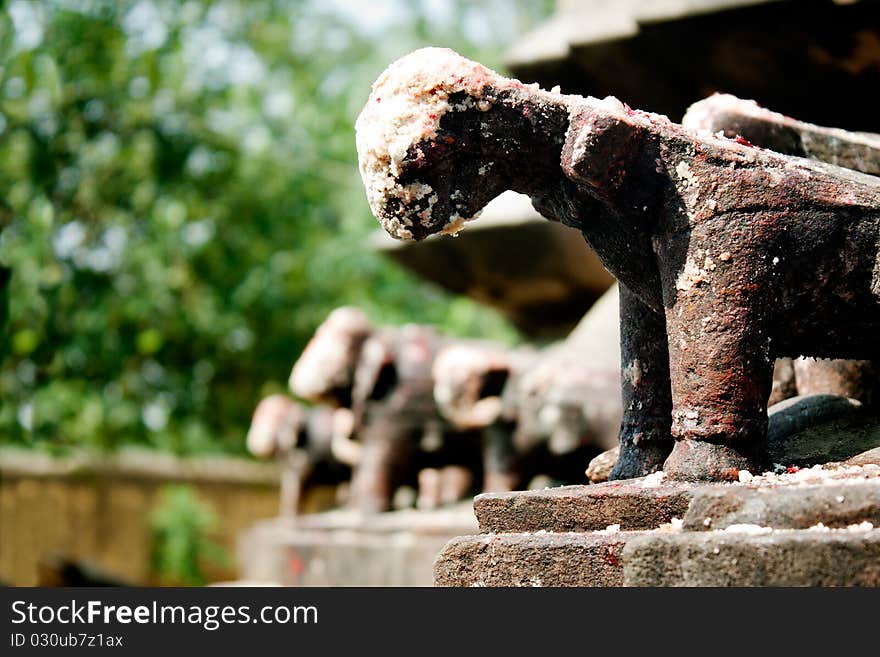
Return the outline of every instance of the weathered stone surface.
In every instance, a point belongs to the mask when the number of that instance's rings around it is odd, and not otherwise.
[[[686,510],[695,486],[681,483],[665,484],[654,475],[645,478],[623,482],[608,482],[586,486],[568,486],[541,490],[506,493],[490,493],[477,496],[474,501],[474,511],[482,533],[549,531],[556,532],[579,532],[604,529],[612,524],[628,530],[656,528],[676,517],[681,518]]]
[[[807,395],[788,399],[773,406],[769,411],[768,434],[768,448],[771,460],[775,463],[800,467],[845,460],[864,451],[880,446],[880,417],[855,401],[832,395]]]
[[[756,102],[722,94],[716,94],[691,106],[681,122],[684,127],[715,133],[720,132],[731,138],[741,137],[754,145],[788,155],[813,159],[875,175],[880,174],[880,134],[857,133],[805,123],[761,107]],[[776,362],[770,404],[798,395],[832,394],[870,404],[876,396],[880,377],[872,361],[840,359],[800,358],[792,359],[786,358]]]
[[[781,530],[760,534],[727,531],[660,533],[635,537],[628,541],[622,552],[625,586],[880,586],[880,529],[860,530]]]
[[[602,453],[590,461],[586,471],[586,474],[590,482],[594,484],[608,481],[612,470],[617,461],[619,454],[619,447],[615,447]]]
[[[783,529],[806,529],[820,523],[827,527],[841,528],[867,521],[880,527],[880,479],[841,482],[804,486],[788,486],[769,488],[732,485],[697,491],[683,519],[683,529],[695,531],[722,529],[733,525],[746,524]]]
[[[626,532],[608,533],[596,532],[592,533],[519,533],[457,537],[446,545],[434,565],[435,585],[460,587],[473,586],[621,586],[623,581],[622,551],[626,542],[642,532]]]
[[[481,495],[476,501],[476,513],[483,535],[458,537],[447,544],[434,564],[435,584],[446,586],[620,586],[622,569],[625,586],[709,586],[880,585],[880,528],[880,473],[880,466],[835,465],[753,476],[743,472],[741,483],[671,486],[660,473],[637,481],[557,488],[519,493]]]

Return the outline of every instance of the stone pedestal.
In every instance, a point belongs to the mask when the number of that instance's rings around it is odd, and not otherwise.
[[[238,548],[239,576],[243,580],[293,586],[430,586],[432,582],[432,565],[437,554],[446,542],[455,535],[474,532],[477,528],[470,503],[438,511],[422,511],[408,510],[370,515],[341,510],[290,518],[275,518],[258,523],[240,536]]]
[[[476,498],[475,511],[482,534],[457,537],[447,544],[435,563],[435,584],[442,586],[831,586],[860,585],[880,586],[880,467],[871,464],[863,466],[817,467],[783,474],[754,477],[743,483],[694,485],[665,482],[660,474],[636,480],[517,493],[483,495]]]

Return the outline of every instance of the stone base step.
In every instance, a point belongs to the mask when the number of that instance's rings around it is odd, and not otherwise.
[[[434,568],[435,585],[453,587],[491,586],[496,587],[520,587],[531,586],[614,587],[623,585],[622,551],[628,539],[642,532],[592,533],[546,533],[494,534],[456,537],[446,545],[436,560]]]
[[[841,528],[867,521],[880,528],[880,478],[867,480],[842,481],[823,484],[769,488],[742,486],[723,486],[700,490],[695,493],[683,520],[684,529],[692,531],[720,529],[739,524],[748,524],[779,529],[805,529],[821,524],[833,528]]]
[[[700,532],[656,533],[630,540],[622,552],[624,586],[743,586],[880,586],[880,529],[864,530],[778,530],[756,535],[745,532],[712,531]]]
[[[437,554],[448,540],[456,535],[473,533],[477,527],[468,503],[456,507],[434,511],[404,510],[372,515],[365,515],[343,510],[300,516],[296,518],[277,518],[258,522],[239,537],[238,556],[240,578],[251,581],[271,582],[287,586],[430,586],[432,582],[432,566]]]
[[[502,587],[550,586],[556,587],[685,586],[880,586],[880,529],[852,529],[836,530],[770,530],[757,534],[746,531],[687,532],[683,531],[634,531],[612,533],[514,533],[456,537],[444,547],[434,565],[434,583],[438,586],[465,587],[483,586]]]
[[[880,482],[880,467],[868,465],[801,470],[779,475],[768,474],[731,484],[687,484],[664,482],[661,475],[623,482],[478,496],[473,504],[482,535],[458,537],[447,543],[434,564],[435,584],[445,586],[786,586],[880,585],[880,527]]]
[[[681,518],[687,510],[691,498],[697,486],[683,483],[665,484],[655,478],[647,477],[642,479],[577,486],[569,486],[531,491],[481,494],[474,499],[474,510],[481,532],[487,533],[548,531],[553,532],[580,532],[604,529],[613,524],[627,530],[653,529],[675,517]]]

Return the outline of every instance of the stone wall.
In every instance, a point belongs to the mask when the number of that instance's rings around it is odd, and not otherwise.
[[[152,452],[125,450],[113,456],[81,455],[57,460],[39,453],[2,449],[0,453],[0,582],[16,585],[36,585],[39,580],[39,563],[52,553],[93,566],[110,576],[136,584],[147,584],[155,581],[150,569],[150,514],[159,501],[160,490],[168,484],[185,483],[193,487],[200,500],[213,509],[218,519],[217,531],[212,537],[229,555],[229,569],[216,569],[207,573],[212,581],[234,578],[235,545],[237,535],[258,520],[278,514],[278,468],[274,465],[220,457],[182,459]]]

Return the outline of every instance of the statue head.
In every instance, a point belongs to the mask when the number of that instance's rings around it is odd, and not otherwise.
[[[545,146],[557,152],[549,158],[558,170],[559,152],[565,137],[567,111],[564,97],[505,77],[448,49],[428,48],[413,52],[393,63],[377,80],[356,124],[359,165],[372,211],[389,234],[399,239],[421,239],[436,233],[456,233],[496,196],[507,189],[518,189],[533,177],[533,168],[544,159]],[[530,138],[537,134],[541,137],[533,145]]]
[[[486,427],[501,419],[503,408],[502,396],[511,371],[511,363],[507,353],[496,345],[470,343],[453,343],[442,349],[438,354],[433,366],[434,396],[442,415],[459,429],[472,429]]]
[[[327,403],[338,406],[349,406],[351,402],[351,391],[354,381],[354,373],[363,343],[374,331],[373,325],[363,312],[353,307],[341,307],[333,311],[318,328],[292,369],[289,381],[290,389],[298,396],[313,402]]]

